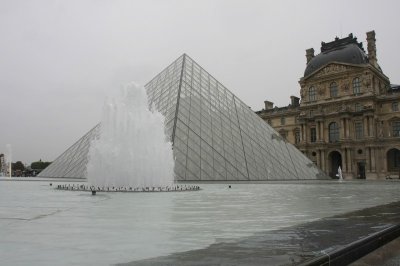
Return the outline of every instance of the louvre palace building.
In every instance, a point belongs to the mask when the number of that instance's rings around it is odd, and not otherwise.
[[[256,112],[259,116],[272,126],[286,141],[293,144],[327,174],[333,177],[337,176],[339,165],[345,179],[375,179],[398,178],[400,169],[400,113],[399,109],[400,93],[400,86],[392,84],[378,64],[375,31],[366,32],[367,48],[366,52],[361,42],[351,34],[347,37],[341,39],[336,37],[334,41],[321,43],[321,52],[315,56],[313,48],[306,50],[307,63],[303,77],[299,79],[300,89],[300,97],[291,96],[291,103],[285,107],[274,107],[272,102],[265,100],[265,109]]]

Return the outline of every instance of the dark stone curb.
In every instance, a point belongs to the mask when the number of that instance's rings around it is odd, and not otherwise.
[[[330,265],[346,265],[351,263],[368,254],[378,248],[399,237],[400,237],[400,225],[394,225],[390,227],[364,238],[351,243],[342,248],[337,249],[329,252],[320,252],[324,254],[299,264],[299,266]]]

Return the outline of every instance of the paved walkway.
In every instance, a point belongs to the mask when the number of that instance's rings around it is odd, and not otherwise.
[[[278,230],[261,232],[252,236],[232,241],[212,244],[206,248],[173,254],[166,256],[131,262],[123,265],[172,265],[176,266],[183,265],[244,265],[248,266],[263,265],[345,265],[365,255],[377,247],[387,243],[400,235],[400,201],[389,204],[370,208],[345,214],[322,219],[317,221]],[[393,256],[389,259],[396,260],[400,257]],[[360,266],[369,264],[356,264]]]
[[[350,266],[374,266],[378,265],[383,266],[396,266],[400,265],[400,238],[397,238],[389,243],[377,249],[354,263],[350,264]]]

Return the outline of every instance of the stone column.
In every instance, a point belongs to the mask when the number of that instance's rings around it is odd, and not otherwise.
[[[344,131],[345,133],[344,128],[344,118],[341,118],[340,121],[340,132],[339,130],[340,134],[339,139],[343,139],[345,138]]]
[[[386,175],[388,171],[387,166],[387,157],[385,153],[383,148],[381,148],[381,159],[382,157],[381,162],[383,167],[383,171],[385,175]]]
[[[326,168],[325,155],[325,150],[321,150],[321,168],[326,174],[327,172]]]
[[[350,126],[351,122],[349,118],[346,120],[347,127],[346,125],[346,132],[347,138],[350,138]]]
[[[316,123],[316,139],[318,143],[320,140],[320,130],[319,126],[320,122],[318,120]]]
[[[348,148],[347,151],[347,159],[349,163],[348,172],[353,172],[353,166],[352,168],[353,164],[351,154],[351,149]]]
[[[376,169],[379,176],[382,171],[383,173],[383,165],[382,161],[381,148],[379,147],[377,147],[375,152],[376,158]]]
[[[377,172],[376,169],[375,151],[375,149],[373,146],[371,149],[371,171],[373,172]]]
[[[303,129],[304,127],[302,123],[300,126],[300,143],[302,143],[304,141],[303,136]]]
[[[369,173],[370,171],[370,165],[371,167],[370,162],[370,148],[368,147],[364,150],[366,150],[366,172]]]
[[[304,136],[303,134],[304,138],[304,143],[307,143],[308,142],[307,135],[307,131],[308,129],[306,124],[304,124],[303,127],[304,131],[303,129]]]
[[[320,132],[321,141],[324,142],[325,142],[324,139],[325,141],[324,128],[324,123],[322,120],[320,123],[320,130],[321,134]]]
[[[368,122],[367,117],[364,117],[363,120],[363,128],[364,136],[367,137],[368,135]]]
[[[343,137],[341,138],[345,139],[347,138],[346,131],[347,126],[346,123],[346,118],[342,118],[341,124],[343,125],[343,129],[342,133],[343,131]]]
[[[375,136],[374,127],[373,129],[374,121],[374,117],[372,116],[370,117],[369,118],[369,135],[370,137],[374,137]]]
[[[347,156],[347,148],[345,148],[343,149],[342,164],[343,172],[345,173],[349,172],[346,170],[348,169],[347,166],[348,161]]]

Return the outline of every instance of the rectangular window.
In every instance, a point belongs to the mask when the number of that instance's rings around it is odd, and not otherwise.
[[[283,131],[283,130],[279,132],[281,137],[285,140],[287,139],[287,135],[286,131]]]
[[[311,87],[310,89],[309,87],[309,101],[315,101],[316,99],[316,91],[315,87]]]
[[[355,122],[355,138],[358,139],[362,139],[363,137],[363,124],[360,120],[359,122]]]
[[[330,143],[334,143],[339,141],[339,127],[337,123],[335,122],[331,122],[328,127],[329,133],[329,141]]]
[[[360,94],[361,90],[361,83],[360,78],[356,77],[353,80],[353,93],[357,95],[358,94]]]
[[[392,105],[392,111],[398,111],[398,102],[393,102]]]
[[[393,133],[393,137],[400,137],[400,121],[396,121],[392,123]]]
[[[311,128],[310,131],[310,139],[311,137],[310,141],[312,142],[316,142],[316,128]]]
[[[300,143],[300,131],[296,130],[298,131],[295,131],[295,143],[298,144]]]
[[[281,117],[281,125],[285,125],[285,117]]]
[[[355,103],[355,111],[358,112],[362,110],[362,107],[360,103]]]
[[[338,95],[338,88],[336,82],[332,82],[330,86],[330,95],[333,99],[333,97],[337,97]]]

